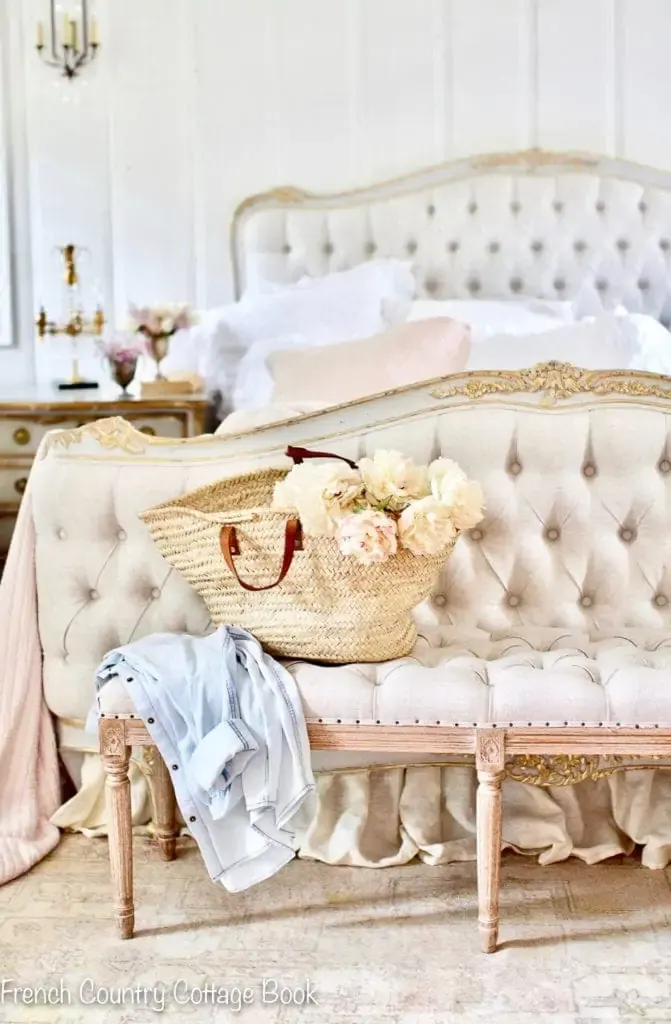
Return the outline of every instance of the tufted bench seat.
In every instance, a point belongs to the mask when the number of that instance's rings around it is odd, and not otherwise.
[[[580,764],[579,778],[598,777],[602,767],[648,767],[671,754],[671,380],[642,373],[586,371],[564,364],[547,364],[524,371],[457,375],[241,434],[176,442],[144,437],[123,421],[114,419],[47,436],[31,475],[30,499],[36,534],[36,572],[45,697],[67,745],[90,709],[94,669],[108,650],[155,632],[204,633],[210,626],[201,598],[162,559],[136,513],[210,481],[260,467],[286,467],[285,446],[295,444],[358,458],[379,448],[398,449],[424,463],[441,454],[456,459],[483,486],[487,508],[483,523],[459,540],[429,600],[416,611],[420,639],[410,657],[385,664],[332,667],[290,662],[304,702],[311,747],[372,765],[390,756],[433,760],[454,754],[475,764],[479,924],[485,951],[497,946],[502,780],[533,769],[535,784],[551,785],[564,766]],[[108,824],[118,926],[123,937],[133,935],[131,749],[152,744],[121,683],[109,683],[101,693],[99,741],[109,799]],[[168,766],[153,758],[153,821],[163,857],[175,856],[175,800]]]
[[[410,657],[379,664],[325,666],[304,662],[286,662],[301,692],[307,721],[312,724],[404,726],[450,725],[458,728],[489,725],[498,728],[527,726],[586,727],[628,726],[659,729],[662,722],[671,725],[671,634],[656,635],[630,629],[617,636],[574,634],[559,630],[532,630],[517,636],[450,639],[445,646],[435,646],[421,639]],[[106,716],[135,714],[132,703],[122,679],[114,679],[101,690],[98,709]]]

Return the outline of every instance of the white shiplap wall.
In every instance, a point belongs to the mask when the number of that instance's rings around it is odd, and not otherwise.
[[[592,150],[671,168],[671,134],[665,123],[666,99],[671,92],[671,0],[225,0],[96,0],[103,47],[96,64],[71,83],[41,65],[32,47],[36,19],[46,16],[46,0],[2,0],[18,55],[11,65],[9,105],[17,164],[22,170],[13,200],[30,211],[17,242],[29,258],[22,263],[23,282],[32,281],[32,295],[18,302],[17,317],[22,350],[31,349],[31,301],[56,309],[61,298],[54,246],[72,241],[90,250],[89,282],[95,280],[108,309],[121,319],[130,300],[186,299],[203,308],[227,300],[232,292],[227,233],[233,208],[246,194],[286,182],[321,191],[353,187],[457,156],[538,145],[548,148]],[[38,376],[51,377],[54,363],[40,349]],[[77,0],[61,0],[62,9],[73,9]]]

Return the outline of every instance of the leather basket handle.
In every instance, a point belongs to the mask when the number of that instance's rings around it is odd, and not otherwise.
[[[220,546],[222,554],[227,566],[241,587],[246,590],[255,592],[269,590],[279,585],[286,576],[291,566],[295,551],[303,549],[301,525],[298,519],[287,519],[285,530],[285,541],[283,557],[280,573],[276,581],[270,584],[262,586],[255,586],[244,581],[240,577],[234,562],[234,556],[240,554],[240,550],[235,527],[231,525],[224,525],[220,532]]]
[[[343,456],[325,452],[315,451],[300,447],[289,446],[286,450],[285,454],[293,460],[297,465],[308,459],[334,459],[343,461],[349,465],[352,469],[358,468],[355,462]]]

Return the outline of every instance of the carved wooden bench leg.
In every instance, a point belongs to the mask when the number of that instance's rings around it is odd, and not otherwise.
[[[504,773],[504,734],[497,730],[478,730],[476,734],[476,765],[478,781],[476,808],[477,836],[477,867],[479,914],[479,928],[483,952],[494,952],[497,946],[499,919],[499,883],[502,834],[502,784]]]
[[[163,860],[168,861],[174,860],[176,856],[176,840],[179,834],[179,829],[176,822],[176,802],[174,790],[169,770],[156,748],[152,748],[152,786],[154,805],[154,820],[160,853]]]
[[[132,938],[134,930],[133,874],[132,826],[130,786],[128,773],[131,747],[126,745],[123,721],[102,718],[99,723],[100,746],[106,778],[106,790],[109,824],[109,848],[111,872],[115,896],[115,915],[121,939]]]

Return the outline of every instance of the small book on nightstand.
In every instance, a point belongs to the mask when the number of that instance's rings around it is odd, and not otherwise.
[[[169,374],[166,378],[161,378],[141,383],[141,397],[146,398],[154,398],[188,396],[201,393],[204,388],[204,380],[198,376],[191,374],[176,374]]]

